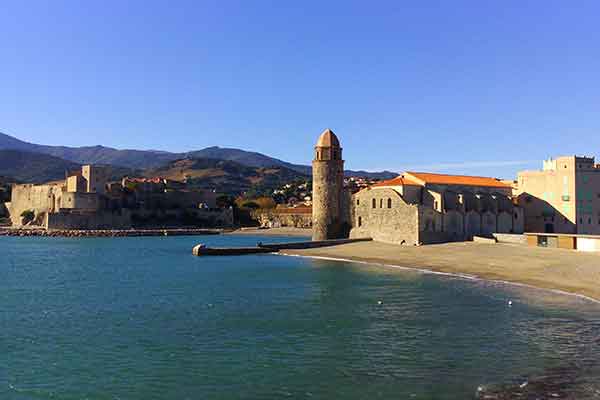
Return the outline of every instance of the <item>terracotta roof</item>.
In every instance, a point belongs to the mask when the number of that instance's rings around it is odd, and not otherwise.
[[[422,184],[421,183],[406,177],[400,176],[397,177],[392,179],[379,182],[372,185],[371,187],[377,187],[398,186],[402,186],[406,185],[415,186],[422,186]]]
[[[336,135],[329,129],[325,129],[321,134],[318,139],[316,146],[317,147],[340,147],[340,144],[338,139]]]
[[[496,178],[475,176],[452,175],[417,172],[408,172],[407,170],[406,174],[409,175],[409,178],[413,178],[424,183],[454,185],[477,186],[488,187],[507,188],[511,188],[511,185],[507,184]]]
[[[278,207],[277,206],[273,213],[280,214],[311,214],[312,212],[312,207],[308,206],[301,206],[299,207],[284,207],[280,208]]]

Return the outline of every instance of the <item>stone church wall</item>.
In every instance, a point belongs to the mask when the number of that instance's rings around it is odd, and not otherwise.
[[[418,206],[406,203],[398,193],[391,189],[379,189],[375,190],[363,190],[352,197],[354,212],[353,228],[350,233],[350,238],[364,238],[368,237],[380,242],[396,244],[416,245],[419,241],[418,228]]]

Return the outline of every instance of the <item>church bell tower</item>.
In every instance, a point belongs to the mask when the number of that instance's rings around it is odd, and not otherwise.
[[[338,138],[330,129],[326,129],[319,137],[315,149],[315,157],[312,164],[313,187],[313,206],[312,210],[313,230],[313,241],[340,238],[342,233],[342,199],[344,162],[342,158],[342,150]]]

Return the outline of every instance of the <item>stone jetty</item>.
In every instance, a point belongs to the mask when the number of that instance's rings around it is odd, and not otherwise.
[[[0,236],[23,237],[70,237],[74,238],[93,237],[130,237],[153,236],[179,236],[202,235],[215,235],[220,234],[224,231],[215,229],[174,228],[166,229],[139,229],[117,230],[66,230],[26,229],[10,228],[8,229],[0,229]]]

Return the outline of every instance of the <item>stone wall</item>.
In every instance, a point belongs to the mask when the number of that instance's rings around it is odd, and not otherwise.
[[[7,217],[9,216],[8,209],[6,205],[7,204],[11,205],[9,204],[11,203],[6,203],[0,202],[0,217]]]
[[[62,185],[37,185],[27,184],[25,185],[14,185],[12,189],[12,194],[9,212],[13,225],[21,225],[22,219],[21,214],[27,210],[32,210],[36,216],[46,213],[56,211],[60,208],[60,199],[62,192]]]
[[[200,222],[201,220],[204,227],[230,227],[234,225],[234,219],[233,208],[217,209],[208,209],[198,208],[193,211]]]
[[[398,193],[391,189],[380,189],[376,190],[364,190],[353,195],[354,218],[353,227],[350,233],[350,238],[368,238],[385,243],[415,245],[419,243],[418,228],[418,206],[406,203]],[[390,207],[388,209],[388,199]]]
[[[272,227],[270,228],[281,227],[287,227],[308,228],[312,227],[312,212],[298,212],[294,213],[293,209],[285,212],[279,212],[276,210],[259,210],[252,213],[253,218],[257,220],[261,226]]]
[[[497,228],[495,232],[498,233],[510,233],[514,232],[513,227],[513,217],[511,213],[507,212],[500,212],[497,217]]]
[[[232,208],[222,209],[215,209],[193,208],[184,209],[180,208],[174,209],[147,209],[144,208],[132,210],[132,219],[135,226],[144,226],[148,227],[165,226],[177,226],[182,224],[201,227],[231,227],[234,223],[234,216]]]
[[[100,196],[96,193],[85,193],[67,192],[63,192],[60,199],[60,209],[73,209],[93,211],[98,210],[102,208],[102,201]]]
[[[341,201],[341,197],[343,185],[343,160],[313,160],[313,212],[312,216],[313,222],[313,240],[320,240],[335,239],[343,236]]]
[[[493,233],[493,237],[500,243],[509,243],[513,244],[526,245],[527,243],[527,238],[525,235],[521,234]]]
[[[131,219],[131,213],[125,209],[118,212],[111,212],[107,211],[95,212],[71,212],[63,211],[55,213],[49,213],[45,215],[44,227],[47,229],[63,229],[84,230],[107,229],[127,229],[132,226]]]

